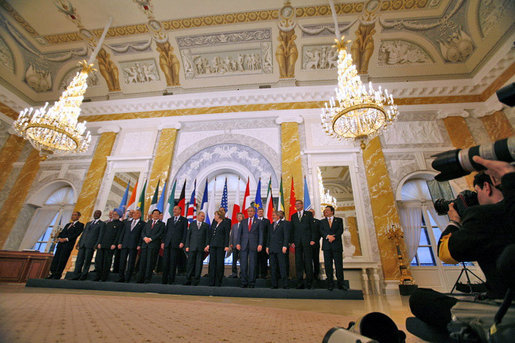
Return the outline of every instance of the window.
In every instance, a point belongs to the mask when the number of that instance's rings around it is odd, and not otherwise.
[[[420,239],[416,255],[411,262],[411,266],[436,266],[435,259],[432,247],[428,232],[428,228],[425,223],[424,217],[422,214],[422,222]],[[434,226],[430,225],[429,229],[435,231],[435,227],[439,231],[438,226]]]
[[[53,229],[54,231],[54,226],[56,223],[57,218],[59,217],[59,213],[56,213],[50,224],[38,240],[34,246],[33,249],[37,251],[43,252],[47,252],[47,246],[49,247],[48,252],[49,252],[53,253],[55,249],[55,244],[54,247],[47,245],[49,244],[53,244],[49,241],[51,241],[51,236]]]

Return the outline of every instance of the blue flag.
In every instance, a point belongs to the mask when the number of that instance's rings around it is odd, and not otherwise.
[[[124,214],[126,209],[128,198],[129,189],[130,185],[130,180],[127,186],[118,209]]]
[[[203,195],[202,201],[200,207],[201,211],[205,213],[205,222],[209,225],[211,224],[210,221],[208,210],[208,179],[206,179],[205,188]]]
[[[304,177],[304,210],[308,210],[312,209],[312,205],[310,199],[308,188],[307,181],[306,177]]]
[[[223,207],[224,208],[226,213],[228,212],[228,197],[227,182],[227,178],[225,178],[225,183],[222,196],[221,203],[220,207]]]
[[[161,196],[159,200],[156,208],[162,213],[163,213],[164,209],[165,194],[166,188],[166,180],[165,183],[162,189],[162,191]]]
[[[258,182],[255,199],[254,204],[255,209],[256,207],[256,212],[255,217],[257,217],[257,210],[264,207],[263,206],[261,196],[261,179],[260,177]]]

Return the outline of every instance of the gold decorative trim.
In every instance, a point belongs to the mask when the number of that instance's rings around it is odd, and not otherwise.
[[[31,35],[35,37],[39,37],[40,36],[36,31],[19,13],[5,0],[0,0],[0,6],[5,10],[6,10],[9,15],[17,22]]]
[[[1,102],[0,103],[0,112],[12,119],[15,120],[17,119],[19,114],[8,106]]]

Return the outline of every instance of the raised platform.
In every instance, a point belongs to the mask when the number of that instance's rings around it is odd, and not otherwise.
[[[270,289],[270,280],[258,279],[256,282],[256,288],[241,288],[239,279],[225,278],[223,282],[223,287],[213,287],[207,286],[208,281],[205,277],[201,279],[200,285],[196,286],[183,286],[185,278],[180,276],[176,277],[176,282],[172,285],[164,285],[160,283],[161,279],[159,275],[154,276],[151,283],[146,284],[114,282],[117,278],[117,275],[110,275],[109,281],[103,282],[91,281],[94,277],[94,273],[90,273],[89,280],[80,281],[66,280],[29,279],[25,285],[28,287],[75,289],[128,292],[135,292],[190,295],[205,296],[268,298],[316,299],[337,299],[342,300],[346,299],[359,300],[363,300],[363,292],[360,290],[350,290],[346,291],[337,289],[330,291],[325,288],[325,281],[317,281],[314,289],[295,289],[295,281],[289,281],[289,289]]]

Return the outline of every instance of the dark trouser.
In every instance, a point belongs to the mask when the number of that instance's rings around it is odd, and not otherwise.
[[[332,287],[334,278],[333,267],[333,260],[336,271],[336,276],[339,286],[343,286],[344,282],[343,267],[343,262],[342,251],[326,250],[323,251],[324,257],[324,261],[325,271],[327,279],[327,285]]]
[[[121,250],[117,248],[115,248],[114,255],[114,259],[112,271],[114,273],[119,273],[120,260],[121,256]]]
[[[307,286],[311,286],[313,281],[312,258],[312,250],[311,246],[295,245],[295,259],[296,273],[297,279],[299,283],[303,281],[303,273],[305,270]]]
[[[257,255],[257,251],[253,249],[248,249],[240,252],[240,277],[242,285],[249,285],[254,286],[256,279]]]
[[[114,249],[112,250],[108,248],[97,249],[97,253],[95,261],[96,275],[96,279],[106,281],[109,275],[112,262],[113,255],[114,253]]]
[[[275,253],[271,252],[269,256],[270,256],[271,281],[273,287],[278,287],[278,280],[280,275],[282,281],[283,287],[288,285],[287,284],[286,261],[286,255],[281,252],[279,253]]]
[[[138,253],[137,249],[122,248],[120,254],[119,276],[120,280],[125,280],[123,281],[129,282],[134,272],[137,254]]]
[[[182,254],[182,249],[178,248],[167,247],[164,249],[163,264],[163,269],[162,282],[163,284],[175,282],[175,278],[177,269],[179,256]]]
[[[79,248],[79,249],[76,261],[74,273],[76,277],[82,276],[80,277],[86,278],[88,274],[92,260],[93,255],[94,253],[94,249],[84,248]]]
[[[74,243],[67,242],[65,243],[58,243],[54,257],[51,264],[50,271],[52,275],[56,278],[61,278],[61,276],[68,260],[70,255],[73,248]]]
[[[419,288],[410,296],[409,303],[411,312],[419,319],[427,323],[427,324],[435,326],[441,329],[446,329],[447,324],[451,321],[451,309],[458,301],[457,299],[443,294],[427,288]]]
[[[184,250],[182,249],[180,249],[180,250],[177,257],[177,270],[179,274],[183,274],[186,273],[187,267],[187,257]]]
[[[203,263],[203,259],[204,251],[190,251],[187,261],[187,280],[192,281],[196,284],[198,284],[200,280]]]
[[[313,268],[314,278],[318,280],[320,276],[320,243],[315,241],[315,245],[311,246],[312,250],[312,254]]]
[[[150,282],[152,278],[153,270],[156,257],[159,251],[159,245],[156,247],[142,247],[141,251],[140,264],[139,272],[140,272],[138,280],[140,282],[146,281]]]
[[[268,263],[269,256],[266,252],[264,247],[262,251],[257,253],[257,273],[258,277],[262,278],[266,278],[267,277],[268,269],[267,261]]]
[[[233,248],[232,253],[233,253],[232,268],[232,275],[237,277],[238,275],[237,262],[239,258],[240,253],[239,252],[236,248]]]
[[[224,274],[224,260],[225,254],[224,247],[210,247],[210,256],[208,273],[209,275],[209,286],[221,286]]]

